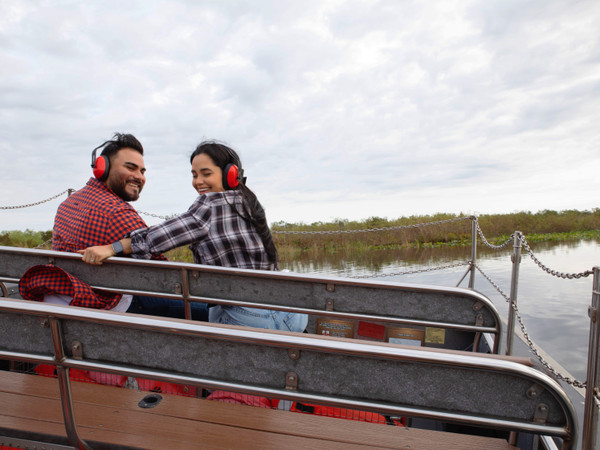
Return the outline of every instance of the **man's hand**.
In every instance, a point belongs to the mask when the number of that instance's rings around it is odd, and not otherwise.
[[[103,246],[97,246],[89,247],[84,250],[78,250],[78,254],[79,253],[83,255],[83,261],[89,264],[94,265],[101,265],[104,260],[115,255],[112,245],[108,244]]]

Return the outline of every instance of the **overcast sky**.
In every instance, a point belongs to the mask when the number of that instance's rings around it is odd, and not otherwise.
[[[600,208],[600,1],[525,0],[355,1],[336,0],[168,1],[28,1],[0,0],[0,208],[36,203],[71,188],[80,189],[91,176],[91,151],[117,131],[135,134],[145,147],[147,184],[135,208],[161,216],[184,212],[194,199],[188,158],[202,139],[219,139],[240,152],[249,184],[266,208],[268,220],[309,223],[336,219],[392,218],[441,212],[473,214]],[[49,230],[62,196],[43,205],[15,210],[0,209],[0,230],[24,229]],[[161,220],[143,216],[150,225]]]

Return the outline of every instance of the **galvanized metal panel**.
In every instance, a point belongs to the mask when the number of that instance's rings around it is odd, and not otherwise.
[[[143,261],[120,258],[112,258],[99,267],[87,265],[81,262],[79,255],[58,252],[0,247],[0,280],[17,281],[30,266],[51,262],[93,286],[117,292],[141,292],[145,294],[192,300],[202,300],[215,303],[239,302],[277,308],[297,308],[310,310],[316,313],[326,310],[328,302],[334,305],[331,313],[366,315],[422,321],[433,325],[437,322],[451,325],[475,327],[477,321],[490,332],[499,334],[501,325],[498,312],[490,300],[478,292],[461,288],[425,286],[412,284],[362,281],[288,273],[247,270],[169,262]]]
[[[3,329],[0,357],[10,356],[9,352],[48,352],[47,343],[52,329],[40,326],[40,317],[60,322],[60,344],[65,351],[66,359],[57,363],[72,367],[99,369],[128,374],[150,374],[172,380],[203,383],[208,382],[217,387],[235,386],[253,392],[266,392],[273,396],[280,394],[291,398],[336,399],[368,408],[384,408],[433,418],[510,426],[516,429],[547,428],[549,433],[567,435],[573,432],[575,425],[572,405],[558,384],[541,372],[514,362],[457,352],[439,352],[423,349],[342,339],[198,323],[16,301],[4,300],[0,304]],[[298,377],[297,391],[286,390],[286,375],[293,371]],[[545,424],[537,424],[534,417],[541,404],[547,408],[548,418]],[[75,341],[80,346],[82,359],[72,353]],[[290,358],[289,349],[299,352],[299,358]],[[23,341],[38,342],[32,346],[24,345]]]

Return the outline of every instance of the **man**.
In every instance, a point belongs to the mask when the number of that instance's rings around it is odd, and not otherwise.
[[[138,199],[146,181],[142,145],[132,134],[115,133],[114,137],[93,150],[92,161],[94,175],[83,188],[69,196],[59,207],[55,218],[52,249],[58,251],[72,252],[92,246],[109,244],[125,237],[133,230],[147,227],[144,221],[129,203]],[[148,297],[136,297],[93,290],[86,284],[56,266],[46,265],[32,267],[22,278],[19,286],[22,297],[32,300],[125,312],[131,312],[184,318],[183,301]],[[205,305],[192,303],[192,319],[207,320],[207,311]],[[160,255],[154,255],[152,259],[167,259]],[[96,152],[102,148],[101,155],[96,159]]]
[[[75,252],[93,242],[115,242],[110,239],[123,237],[135,229],[147,227],[144,221],[128,202],[137,200],[145,184],[145,169],[142,144],[132,135],[116,133],[113,140],[109,141],[94,149],[93,164],[95,177],[90,178],[85,187],[71,195],[59,206],[55,219],[52,249],[59,251]],[[95,152],[103,147],[100,158],[95,159]],[[100,170],[98,166],[103,166]]]

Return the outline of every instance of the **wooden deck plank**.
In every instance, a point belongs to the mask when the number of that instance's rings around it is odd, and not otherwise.
[[[163,394],[161,403],[152,409],[140,409],[137,404],[147,393],[115,387],[73,382],[72,386],[76,419],[81,437],[85,440],[102,441],[121,445],[151,448],[227,448],[243,446],[247,448],[289,448],[301,446],[312,448],[395,448],[407,446],[414,448],[447,448],[466,449],[477,448],[504,449],[511,448],[505,440],[390,426],[308,415]],[[6,372],[0,374],[0,404],[7,405],[0,413],[0,427],[26,430],[57,436],[65,436],[56,379]]]
[[[125,389],[116,389],[112,387],[74,382],[72,386],[73,397],[76,404],[84,403],[96,405],[100,395],[102,399],[102,405],[145,414],[166,416],[176,418],[187,419],[243,428],[258,429],[269,432],[279,432],[287,427],[287,433],[324,439],[345,440],[348,432],[343,425],[355,427],[357,422],[330,418],[324,418],[338,422],[342,421],[342,425],[329,430],[323,428],[323,418],[309,415],[276,411],[283,414],[264,416],[267,410],[260,408],[252,408],[252,414],[248,414],[248,405],[233,405],[221,402],[161,394],[163,399],[157,407],[150,409],[140,409],[137,403],[149,393]],[[15,373],[8,373],[0,390],[49,398],[58,398],[58,384],[56,379],[41,377],[30,379]],[[296,431],[294,426],[298,415],[302,416],[302,431]],[[395,435],[386,441],[386,445],[395,445]],[[359,441],[365,444],[372,444],[367,435]],[[388,428],[385,424],[378,427]]]
[[[233,448],[239,446],[242,441],[245,448],[289,448],[301,446],[310,448],[317,447],[326,449],[349,448],[365,448],[366,443],[341,442],[334,440],[299,436],[285,433],[269,432],[242,427],[224,425],[203,421],[150,414],[112,407],[75,403],[75,415],[81,439],[104,442],[120,445],[153,449],[178,448]],[[34,403],[23,403],[22,396],[0,393],[0,403],[11,406],[0,413],[0,428],[26,430],[33,433],[50,435],[58,437],[66,437],[58,399],[39,399]],[[234,409],[243,408],[247,416],[249,407],[227,404]],[[390,448],[389,446],[381,447],[375,442],[372,446],[376,448]],[[251,413],[255,413],[257,409],[252,408]],[[278,413],[270,409],[269,413]]]

